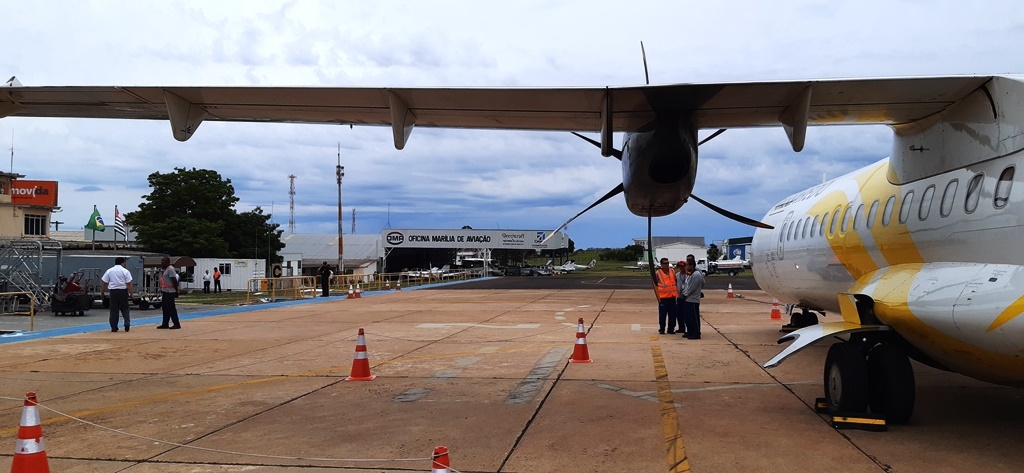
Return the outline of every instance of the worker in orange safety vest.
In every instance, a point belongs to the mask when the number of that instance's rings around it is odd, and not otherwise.
[[[666,334],[666,317],[667,319],[667,334],[675,334],[676,330],[678,316],[676,299],[678,294],[676,275],[667,258],[660,259],[660,268],[655,273],[655,288],[659,301],[659,327],[658,334]]]

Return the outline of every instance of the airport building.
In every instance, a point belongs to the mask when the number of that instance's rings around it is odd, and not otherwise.
[[[26,238],[44,238],[49,237],[49,226],[52,212],[59,210],[58,203],[58,187],[56,181],[23,180],[24,175],[14,173],[0,172],[0,211],[0,237],[7,239]]]

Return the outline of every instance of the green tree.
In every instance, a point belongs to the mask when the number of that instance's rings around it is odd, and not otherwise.
[[[266,256],[268,247],[278,251],[282,246],[277,225],[269,224],[269,215],[263,215],[260,208],[239,215],[233,208],[237,202],[231,180],[223,178],[214,170],[176,168],[173,173],[152,173],[147,178],[152,191],[143,197],[139,210],[125,215],[126,222],[134,227],[140,244],[149,251],[196,257],[254,257],[257,237],[259,237],[260,254]]]
[[[721,257],[720,249],[716,246],[718,245],[711,243],[707,251],[707,259],[710,261],[716,261]]]
[[[279,262],[280,258],[277,255],[284,245],[281,241],[282,231],[278,229],[279,225],[270,222],[271,215],[263,213],[262,207],[257,206],[254,210],[237,214],[232,217],[231,224],[226,226],[222,234],[234,257],[244,258],[267,259],[273,262]]]

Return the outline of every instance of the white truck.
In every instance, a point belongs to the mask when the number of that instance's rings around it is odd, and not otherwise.
[[[731,276],[735,276],[745,270],[750,268],[750,261],[745,259],[735,258],[737,259],[714,261],[709,262],[705,259],[698,259],[696,265],[698,270],[702,271],[704,274],[727,273]]]

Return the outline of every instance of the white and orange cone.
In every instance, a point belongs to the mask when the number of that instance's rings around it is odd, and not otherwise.
[[[354,299],[356,296],[352,285],[350,283],[350,286],[348,292],[347,299]]]
[[[401,282],[399,279],[396,284],[396,291],[401,291]]]
[[[733,298],[735,297],[733,289],[731,283],[728,285],[727,294],[727,298]]]
[[[50,473],[42,437],[42,431],[35,392],[27,392],[25,400],[20,425],[18,431],[18,437],[10,473]]]
[[[390,291],[391,289],[391,287],[390,280],[387,280],[386,285],[386,289]]]
[[[772,307],[770,315],[770,320],[780,320],[782,319],[779,302],[777,298],[773,299]]]
[[[371,375],[369,362],[367,354],[364,329],[360,328],[358,334],[356,348],[350,376],[344,379],[347,381],[366,381],[373,380],[376,375]]]
[[[361,298],[361,294],[362,292],[360,284],[357,283],[355,291],[355,298]]]
[[[574,347],[573,356],[570,362],[575,363],[590,363],[594,361],[589,357],[589,353],[586,341],[586,336],[583,319],[579,317],[578,326],[578,330],[576,336],[576,341]]]
[[[450,463],[447,446],[439,446],[434,449],[432,460],[432,473],[450,473]]]

